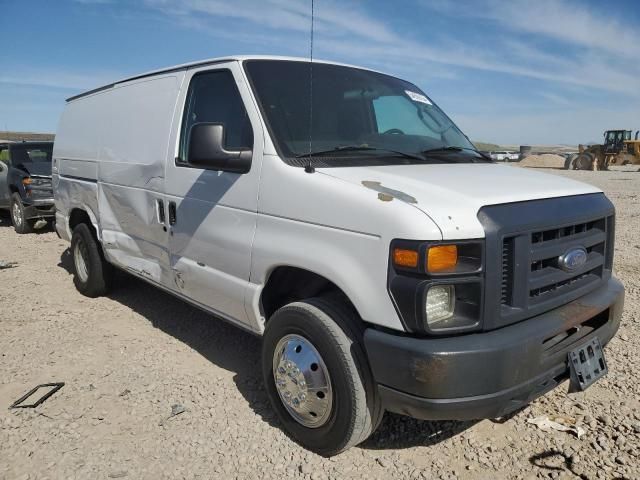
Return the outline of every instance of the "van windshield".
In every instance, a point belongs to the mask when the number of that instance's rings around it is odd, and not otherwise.
[[[308,163],[310,150],[319,155],[312,155],[312,160],[326,166],[338,166],[368,163],[408,163],[449,161],[464,162],[478,161],[481,156],[474,151],[474,146],[450,119],[415,85],[391,76],[351,67],[319,63],[313,63],[313,101],[310,103],[310,63],[301,61],[271,60],[254,60],[245,62],[245,68],[272,137],[280,154],[288,163],[299,166]]]

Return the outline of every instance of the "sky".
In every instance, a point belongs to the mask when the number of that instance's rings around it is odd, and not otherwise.
[[[420,86],[473,140],[505,144],[569,144],[599,142],[605,129],[640,129],[640,0],[618,0],[610,2],[579,0],[315,0],[314,57],[372,68],[404,78]],[[54,132],[66,97],[141,72],[200,59],[237,54],[309,55],[311,0],[0,0],[0,130]]]

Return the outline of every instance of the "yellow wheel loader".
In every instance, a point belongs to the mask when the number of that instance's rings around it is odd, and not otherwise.
[[[609,130],[604,133],[604,144],[587,146],[579,145],[579,153],[568,157],[565,162],[564,169],[585,170],[608,170],[609,165],[619,165],[636,164],[640,165],[640,142],[639,138],[640,131],[636,131],[634,140],[632,137],[632,130]]]

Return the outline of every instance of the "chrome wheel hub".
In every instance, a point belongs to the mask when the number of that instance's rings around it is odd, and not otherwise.
[[[23,221],[22,214],[20,207],[17,203],[14,203],[13,208],[13,220],[15,225],[17,226],[21,226]]]
[[[84,283],[88,280],[88,272],[87,263],[86,259],[88,254],[86,246],[83,240],[79,239],[76,245],[74,252],[74,261],[76,273],[81,281]]]
[[[302,336],[292,334],[284,337],[279,341],[274,352],[273,365],[273,374],[276,387],[281,400],[290,415],[299,423],[310,428],[317,428],[325,424],[330,417],[333,399],[331,381],[328,370],[321,356],[312,344]]]

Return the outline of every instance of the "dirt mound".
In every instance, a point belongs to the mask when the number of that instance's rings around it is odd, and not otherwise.
[[[535,167],[558,168],[563,168],[564,166],[565,158],[562,156],[554,154],[543,154],[539,155],[530,155],[517,164],[523,167]]]

